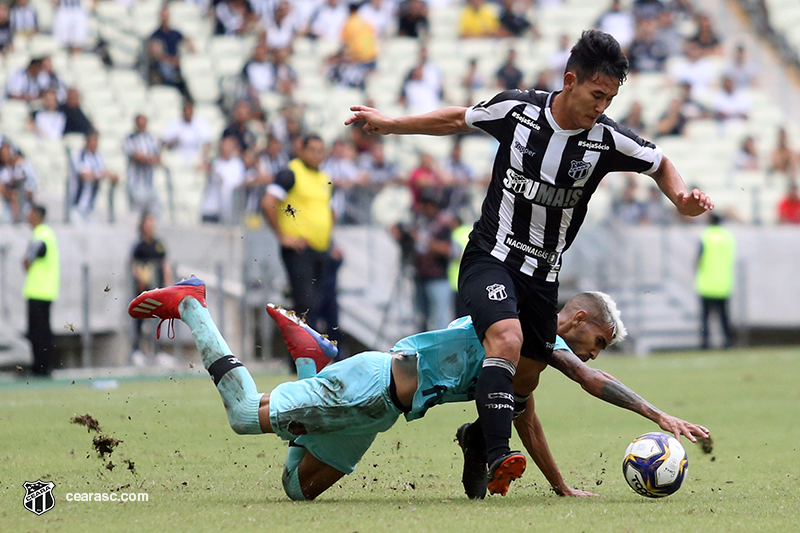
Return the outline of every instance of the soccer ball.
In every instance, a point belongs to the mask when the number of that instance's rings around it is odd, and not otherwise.
[[[636,438],[626,449],[622,466],[624,477],[631,488],[641,495],[652,498],[664,497],[674,493],[680,488],[688,468],[688,458],[685,450],[679,441],[672,436],[658,432],[651,432]]]

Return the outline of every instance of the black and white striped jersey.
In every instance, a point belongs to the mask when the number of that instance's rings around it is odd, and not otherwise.
[[[133,155],[138,153],[148,156],[155,156],[160,154],[161,146],[159,142],[151,135],[145,131],[136,131],[126,137],[123,141],[123,151],[128,157],[127,174],[129,185],[134,184],[140,184],[148,187],[152,187],[153,176],[156,165],[150,163],[138,162],[134,160]]]
[[[561,265],[561,254],[569,248],[586,216],[589,200],[604,176],[613,171],[633,171],[649,174],[657,170],[662,160],[661,149],[639,137],[602,114],[591,129],[565,130],[559,127],[553,118],[551,106],[555,93],[513,90],[500,93],[487,102],[482,102],[466,110],[466,122],[470,127],[482,129],[497,139],[500,145],[494,160],[492,177],[480,216],[470,237],[476,245],[511,267],[534,278],[556,282]]]

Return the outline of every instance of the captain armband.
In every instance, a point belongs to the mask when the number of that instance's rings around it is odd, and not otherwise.
[[[526,410],[528,400],[531,396],[530,394],[523,396],[514,393],[514,418],[516,418]]]

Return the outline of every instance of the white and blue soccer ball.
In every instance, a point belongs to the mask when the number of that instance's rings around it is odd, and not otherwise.
[[[643,435],[633,440],[626,450],[622,465],[624,477],[631,488],[641,495],[652,498],[661,498],[674,493],[680,488],[688,468],[688,457],[684,448],[678,440],[670,435],[658,432],[651,432]]]

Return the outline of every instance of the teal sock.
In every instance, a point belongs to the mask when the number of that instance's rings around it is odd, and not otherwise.
[[[295,501],[304,501],[306,499],[302,492],[298,474],[299,465],[306,452],[305,447],[290,444],[282,476],[282,483],[285,491],[289,498]]]
[[[183,299],[179,305],[180,317],[190,328],[197,347],[201,354],[204,366],[209,371],[222,398],[232,429],[239,434],[263,434],[259,420],[259,410],[262,394],[257,391],[256,385],[248,371],[237,358],[231,355],[231,350],[217,328],[207,309],[194,298],[188,297]]]
[[[297,371],[298,380],[307,379],[316,376],[317,372],[316,366],[316,362],[310,358],[302,357],[295,360],[295,364]]]

